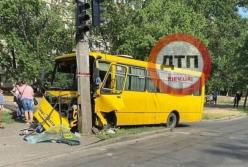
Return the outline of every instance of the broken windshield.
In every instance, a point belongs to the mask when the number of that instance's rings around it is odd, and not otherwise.
[[[67,90],[77,90],[77,86],[76,69],[76,61],[74,60],[69,60],[65,61],[58,61],[56,64],[53,76],[53,79],[51,83],[51,89],[53,88]]]

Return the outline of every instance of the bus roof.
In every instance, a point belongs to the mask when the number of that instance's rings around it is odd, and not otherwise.
[[[89,55],[96,58],[96,57],[100,56],[103,60],[117,62],[125,64],[130,64],[138,66],[145,67],[147,66],[147,62],[139,60],[134,59],[130,57],[119,55],[121,56],[117,55],[112,55],[99,52],[90,52]],[[76,58],[76,54],[75,52],[73,53],[64,54],[55,58],[56,62],[57,61],[65,59],[69,59]]]
[[[148,64],[148,62],[134,59],[129,57],[114,55],[98,52],[91,52],[88,54],[92,57],[96,57],[95,58],[100,56],[102,60],[108,61],[111,62],[115,62],[123,64],[131,65],[140,67],[147,68]],[[195,76],[201,76],[202,74],[202,72],[195,71],[188,69],[176,68],[161,68],[161,65],[157,63],[156,68],[162,71],[174,72],[183,74],[187,74]],[[75,59],[76,57],[76,53],[74,52],[75,53],[64,54],[55,58],[56,61],[67,59]]]

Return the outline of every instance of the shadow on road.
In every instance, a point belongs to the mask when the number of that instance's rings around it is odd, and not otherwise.
[[[182,127],[182,128],[186,127],[190,127],[192,125],[186,124],[180,124],[176,127]]]
[[[208,154],[219,156],[226,157],[234,159],[242,160],[243,161],[247,161],[248,163],[247,153],[248,155],[247,149],[248,151],[248,146],[237,144],[236,144],[218,143],[214,149],[203,150],[205,151],[203,152],[210,153]]]

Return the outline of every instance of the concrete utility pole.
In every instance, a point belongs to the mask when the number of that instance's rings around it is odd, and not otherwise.
[[[89,50],[88,39],[86,38],[83,40],[78,42],[77,45],[77,50],[76,54],[77,58],[77,63],[78,75],[77,73],[78,79],[78,92],[79,94],[78,103],[81,108],[79,114],[79,128],[80,132],[84,135],[88,135],[91,134],[92,124],[92,114],[91,107],[90,88],[90,82],[89,63]]]
[[[78,20],[77,21],[77,33],[76,37],[77,45],[76,53],[77,61],[77,67],[78,87],[78,91],[79,95],[78,102],[78,106],[80,107],[79,111],[78,126],[80,132],[84,135],[90,135],[92,132],[92,111],[91,107],[90,86],[90,79],[89,58],[89,53],[88,32],[83,29],[82,25],[86,27],[86,24],[87,20],[83,20],[83,24],[82,22],[81,24],[79,19],[84,19],[81,13],[82,13],[86,15],[85,9],[86,11],[86,7],[83,5],[85,5],[87,1],[85,0],[78,0],[76,1],[77,5],[77,12],[76,16]],[[80,33],[78,29],[79,29],[82,28],[82,33]],[[82,10],[84,11],[79,11]]]

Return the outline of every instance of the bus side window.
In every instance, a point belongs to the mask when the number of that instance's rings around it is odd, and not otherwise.
[[[125,81],[127,70],[127,66],[121,65],[112,64],[107,75],[103,84],[103,86],[101,90],[102,93],[121,93],[121,92],[123,89],[124,83],[125,85]]]
[[[193,90],[194,88],[194,93],[191,95],[196,96],[201,96],[202,94],[202,86],[201,82],[196,82],[198,83],[194,86]]]
[[[202,88],[201,90],[201,86],[200,88],[196,89],[193,94],[193,96],[201,96]]]
[[[150,77],[151,76],[147,76],[146,81],[146,90],[149,92],[159,92],[159,88],[157,88],[156,84],[154,83],[159,81],[155,79]]]
[[[112,92],[110,91],[113,90],[113,85],[112,87],[111,81],[112,75],[110,74],[109,73],[108,77],[105,82],[104,89],[101,90],[105,93],[109,92],[108,93]]]
[[[152,78],[151,75],[154,76],[153,72],[154,73],[156,73],[156,70],[149,70],[151,71],[147,72],[146,83],[146,90],[149,92],[160,92],[159,87],[159,81],[161,81],[157,78]]]
[[[145,91],[146,75],[146,70],[142,68],[134,67],[129,67],[129,71],[126,84],[125,90],[136,91]]]
[[[99,72],[101,81],[103,81],[104,78],[107,72],[110,65],[110,63],[108,62],[103,61],[99,61],[98,65],[99,63]]]

